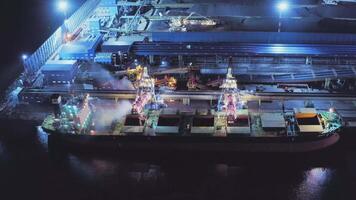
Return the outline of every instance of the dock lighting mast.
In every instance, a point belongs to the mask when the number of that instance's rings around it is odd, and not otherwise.
[[[66,21],[67,19],[67,11],[69,6],[67,1],[65,0],[60,0],[58,3],[58,7],[59,11],[63,12],[65,19]]]
[[[22,62],[23,61],[27,60],[28,56],[25,54],[23,54],[21,58],[22,58]]]
[[[27,68],[25,67],[25,63],[28,58],[28,55],[26,54],[22,54],[21,57],[21,62],[20,62],[22,66],[23,64],[26,73],[24,74],[27,74]]]
[[[59,1],[57,6],[59,11],[63,13],[64,17],[63,25],[62,27],[63,41],[66,42],[67,42],[68,36],[67,19],[67,13],[69,6],[68,2],[65,0],[61,0]]]
[[[281,32],[282,20],[281,22],[282,17],[282,14],[288,10],[289,9],[289,5],[288,2],[279,2],[276,7],[277,7],[277,9],[279,13],[278,32]]]

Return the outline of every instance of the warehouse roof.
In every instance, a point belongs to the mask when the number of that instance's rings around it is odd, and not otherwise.
[[[50,60],[46,62],[46,63],[42,68],[42,72],[51,71],[69,71],[73,69],[73,66],[78,62],[75,60]]]
[[[62,48],[60,52],[61,56],[63,54],[69,54],[94,53],[96,49],[101,41],[102,37],[102,35],[92,35],[85,38],[83,38],[79,40],[68,43],[62,46]]]

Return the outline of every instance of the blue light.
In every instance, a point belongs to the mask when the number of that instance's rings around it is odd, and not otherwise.
[[[281,54],[286,53],[288,52],[288,48],[287,48],[283,45],[278,44],[274,44],[268,47],[269,51],[270,52],[274,54]]]
[[[277,8],[280,12],[284,12],[284,11],[288,10],[289,6],[290,5],[286,2],[281,2],[277,4]]]
[[[161,61],[161,66],[167,66],[168,64],[168,62],[164,60]]]
[[[58,2],[58,9],[62,12],[66,12],[69,6],[67,1],[63,0],[62,0]]]
[[[23,60],[25,60],[29,57],[25,54],[23,54],[22,57]]]

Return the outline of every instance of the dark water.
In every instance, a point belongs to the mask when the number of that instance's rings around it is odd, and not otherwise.
[[[62,149],[48,147],[47,136],[32,125],[17,121],[1,123],[0,150],[0,199],[22,199],[26,198],[35,199],[300,199],[304,200],[315,199],[356,199],[356,152],[351,149],[338,148],[320,155],[307,156],[247,155],[202,154],[148,153],[130,153],[111,155],[68,152]],[[9,128],[15,126],[19,128]]]

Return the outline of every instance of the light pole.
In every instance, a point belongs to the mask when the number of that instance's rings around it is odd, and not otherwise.
[[[277,8],[279,13],[278,28],[278,32],[281,32],[282,20],[281,22],[282,16],[282,15],[287,9],[288,11],[289,5],[287,2],[281,2],[277,4]]]
[[[29,71],[29,70],[26,66],[26,60],[28,59],[28,55],[26,54],[22,54],[21,57],[21,65],[23,66],[24,70],[25,74],[24,72],[26,78],[27,80],[27,78],[30,74],[31,73],[33,72]]]
[[[68,2],[65,0],[60,0],[58,3],[58,10],[62,12],[63,12],[65,20],[64,21],[68,20],[67,19],[67,12],[69,5],[68,7]]]
[[[62,26],[62,30],[63,42],[66,43],[68,39],[67,37],[68,35],[67,18],[67,13],[69,6],[68,2],[65,0],[60,0],[57,5],[58,10],[63,13],[64,17],[63,25]]]
[[[28,58],[28,55],[26,54],[22,54],[21,57],[21,63],[23,66],[26,72],[26,70],[25,63]]]
[[[26,59],[27,61],[28,56],[25,54],[24,54],[21,56],[23,63]]]

